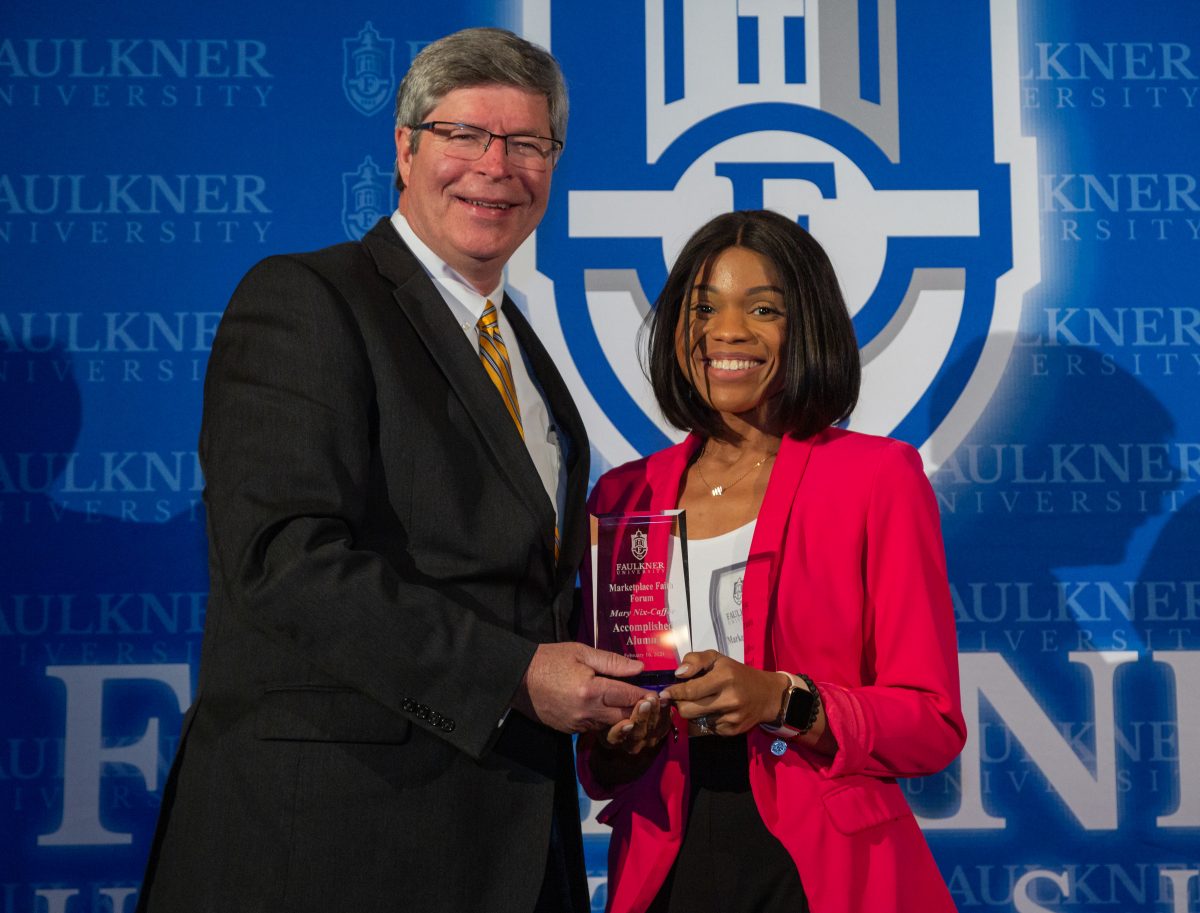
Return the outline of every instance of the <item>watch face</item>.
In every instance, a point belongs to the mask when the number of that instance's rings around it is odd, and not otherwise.
[[[803,732],[807,731],[810,727],[810,719],[814,703],[816,699],[813,693],[805,689],[797,687],[791,690],[783,721],[785,725]]]

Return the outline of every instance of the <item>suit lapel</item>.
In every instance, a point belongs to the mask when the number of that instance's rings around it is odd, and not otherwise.
[[[703,439],[693,432],[679,444],[664,449],[651,454],[647,461],[646,477],[650,488],[648,509],[658,511],[675,509],[678,505],[683,477],[695,454],[703,444]]]
[[[402,313],[409,321],[477,427],[486,445],[492,452],[501,473],[506,476],[542,529],[548,548],[553,549],[553,510],[524,443],[504,407],[500,395],[480,365],[477,352],[472,349],[432,281],[386,219],[381,219],[362,241],[382,274],[396,286],[393,295]]]
[[[816,437],[799,440],[786,435],[782,441],[758,517],[751,545],[750,556],[744,579],[743,616],[745,663],[765,669],[767,636],[772,605],[771,594],[776,592],[785,534]]]

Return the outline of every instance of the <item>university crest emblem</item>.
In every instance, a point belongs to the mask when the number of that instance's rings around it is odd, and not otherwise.
[[[392,99],[396,84],[394,68],[394,41],[382,37],[369,20],[356,37],[343,39],[343,89],[348,100],[355,109],[367,116],[373,115],[388,107]]]
[[[381,170],[368,155],[354,172],[343,173],[343,193],[342,224],[348,238],[357,241],[371,228],[380,217],[390,215],[394,208],[393,201],[394,192],[391,172]]]
[[[640,529],[635,531],[631,535],[630,547],[633,557],[638,561],[643,561],[648,553],[647,535],[645,531]]]
[[[849,428],[902,438],[919,447],[930,472],[954,450],[992,400],[1015,340],[1024,293],[1040,280],[1036,148],[1020,129],[1016,0],[947,6],[928,2],[793,0],[751,5],[735,0],[646,0],[640,20],[628,17],[628,6],[599,9],[585,21],[554,3],[544,20],[557,22],[552,50],[567,68],[603,66],[595,57],[611,48],[610,78],[580,85],[573,95],[571,133],[557,179],[571,189],[554,197],[536,238],[536,256],[510,266],[510,280],[526,294],[531,319],[567,377],[593,439],[595,468],[603,469],[661,448],[681,436],[660,417],[639,361],[639,329],[684,240],[708,218],[731,209],[772,208],[808,227],[830,254],[854,320],[864,364],[863,390]],[[645,66],[621,65],[640,48]]]

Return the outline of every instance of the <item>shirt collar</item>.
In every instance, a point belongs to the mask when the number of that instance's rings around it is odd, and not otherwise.
[[[482,295],[420,239],[402,214],[397,208],[391,216],[391,222],[412,253],[438,287],[447,302],[458,304],[471,316],[473,325],[482,315],[489,299],[499,307],[503,299],[505,283],[502,276],[500,284],[488,295]]]

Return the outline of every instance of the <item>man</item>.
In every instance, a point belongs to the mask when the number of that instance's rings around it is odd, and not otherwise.
[[[209,522],[211,589],[198,695],[170,778],[139,909],[165,913],[569,910],[587,907],[569,733],[618,722],[645,693],[619,678],[640,671],[640,664],[569,642],[573,579],[585,545],[583,497],[588,477],[588,448],[582,423],[548,355],[504,292],[503,266],[542,218],[565,128],[567,102],[561,73],[551,55],[508,32],[479,28],[451,35],[422,51],[398,91],[396,133],[399,210],[357,243],[262,262],[242,281],[222,321],[209,363],[201,441]]]

